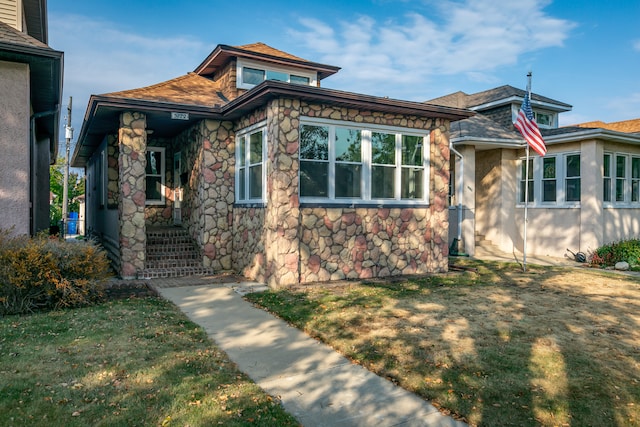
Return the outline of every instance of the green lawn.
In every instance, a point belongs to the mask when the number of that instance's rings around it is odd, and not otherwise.
[[[249,299],[329,344],[348,357],[373,371],[430,400],[443,411],[475,425],[554,426],[640,426],[640,280],[596,270],[529,267],[526,274],[516,264],[486,263],[459,260],[479,271],[437,275],[416,280],[379,280],[367,282],[344,282],[338,285],[301,286],[293,289],[248,295]]]
[[[267,395],[242,373],[208,338],[201,328],[192,323],[171,304],[155,297],[115,301],[88,308],[0,318],[0,425],[5,426],[168,426],[255,425],[276,426],[299,425],[296,421],[283,410],[278,400]]]

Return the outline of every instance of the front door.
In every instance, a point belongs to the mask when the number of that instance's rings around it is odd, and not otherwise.
[[[181,164],[181,151],[174,154],[173,162],[174,190],[174,196],[173,217],[174,225],[181,225],[182,221],[181,211],[182,193],[182,188],[181,175],[182,171]]]

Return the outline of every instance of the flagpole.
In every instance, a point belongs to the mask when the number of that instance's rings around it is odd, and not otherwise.
[[[528,212],[528,197],[529,175],[529,157],[530,153],[529,146],[529,142],[526,145],[526,154],[525,177],[525,194],[524,217],[524,223],[523,256],[523,272],[526,272],[527,258],[527,234]],[[527,90],[530,101],[531,99],[531,88],[532,72],[530,71],[527,75],[528,80],[527,85]]]

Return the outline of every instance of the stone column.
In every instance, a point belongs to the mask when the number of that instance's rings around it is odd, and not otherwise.
[[[298,172],[299,166],[298,152],[300,100],[279,99],[270,102],[267,113],[268,153],[265,164],[267,168],[267,204],[265,214],[265,242],[269,243],[265,246],[267,283],[271,286],[280,287],[299,283],[300,274],[299,265],[299,230],[300,222]]]
[[[230,270],[232,266],[233,238],[233,227],[234,179],[235,148],[233,128],[233,122],[224,121],[204,120],[200,125],[198,138],[202,138],[201,172],[200,187],[198,192],[202,200],[197,200],[200,205],[199,226],[200,233],[196,239],[200,245],[203,252],[203,265],[218,270]]]
[[[146,192],[145,192],[147,135],[146,130],[146,115],[136,112],[125,112],[120,115],[119,144],[119,151],[118,160],[121,195],[118,206],[120,231],[120,273],[123,278],[135,278],[138,272],[144,269],[145,263],[146,236],[145,215]]]
[[[427,272],[445,272],[448,268],[448,235],[449,227],[448,204],[449,168],[449,120],[437,119],[430,135],[431,141],[431,148],[430,163],[431,167],[430,176],[430,227],[428,243],[431,254],[431,258],[427,264]]]

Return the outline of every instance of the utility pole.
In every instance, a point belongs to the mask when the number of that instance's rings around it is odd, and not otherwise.
[[[70,97],[67,112],[67,123],[65,128],[66,144],[65,165],[64,170],[63,193],[62,219],[63,223],[63,228],[61,231],[61,236],[65,236],[67,232],[68,200],[68,191],[69,169],[70,144],[73,137],[73,129],[71,126],[72,102],[72,97]]]

